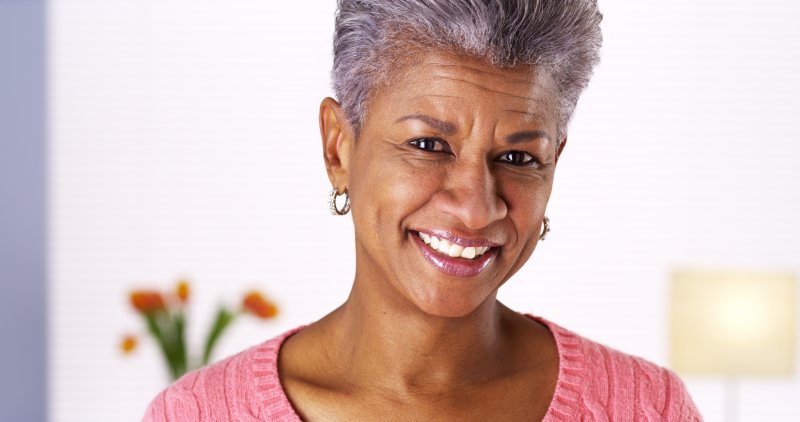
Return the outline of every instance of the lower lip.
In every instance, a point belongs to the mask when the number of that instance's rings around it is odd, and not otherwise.
[[[490,248],[487,252],[480,256],[473,259],[457,258],[445,256],[435,251],[428,245],[422,241],[417,233],[413,232],[411,234],[420,248],[424,257],[439,270],[449,275],[460,277],[472,277],[477,275],[483,271],[488,265],[496,253],[496,248]]]

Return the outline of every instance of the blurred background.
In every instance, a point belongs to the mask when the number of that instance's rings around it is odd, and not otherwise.
[[[355,269],[351,220],[329,217],[325,203],[329,185],[323,166],[317,122],[318,102],[331,93],[329,76],[335,1],[275,2],[260,0],[0,0],[0,309],[2,325],[0,404],[11,420],[91,421],[138,420],[149,401],[170,381],[156,346],[145,338],[131,356],[123,356],[118,344],[123,332],[145,332],[127,297],[134,288],[171,289],[179,278],[191,281],[188,334],[191,347],[197,348],[219,303],[235,303],[249,289],[260,289],[277,303],[281,313],[271,321],[243,320],[230,329],[215,352],[219,358],[321,317],[345,300]],[[553,230],[525,267],[500,291],[499,298],[514,309],[541,315],[587,337],[670,367],[670,316],[672,275],[688,269],[796,274],[800,271],[800,101],[800,25],[800,3],[784,0],[753,2],[724,0],[600,0],[605,38],[601,64],[576,110],[548,209]],[[795,370],[779,376],[736,376],[735,415],[740,421],[800,421],[800,379]],[[707,422],[730,420],[730,377],[684,374],[684,381]]]

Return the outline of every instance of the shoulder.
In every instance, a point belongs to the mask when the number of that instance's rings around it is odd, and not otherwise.
[[[276,365],[279,348],[284,339],[296,331],[295,329],[211,365],[186,374],[156,396],[150,404],[143,418],[143,422],[223,421],[230,420],[253,421],[267,419],[274,420],[272,413],[276,408],[268,404],[278,401],[274,396],[282,393]]]
[[[246,413],[258,418],[258,403],[251,393],[251,387],[254,376],[252,366],[261,344],[211,365],[186,374],[156,396],[148,408],[143,421],[166,421],[173,422],[211,420],[227,420],[225,416],[216,418],[211,415],[224,415],[232,410],[238,413]]]
[[[594,415],[597,420],[663,420],[698,421],[702,419],[680,378],[672,371],[639,357],[624,353],[586,338],[546,320],[536,317],[539,321],[546,325],[554,335],[559,349],[560,371],[554,403],[555,411],[561,403],[563,412],[572,412],[564,416],[573,415],[577,412]]]

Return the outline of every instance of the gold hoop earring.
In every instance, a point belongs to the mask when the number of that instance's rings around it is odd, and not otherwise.
[[[547,234],[551,231],[549,219],[547,216],[544,216],[543,223],[543,227],[539,237],[539,240],[544,241],[546,238]]]
[[[336,189],[337,188],[332,188],[329,195],[328,203],[329,209],[332,215],[337,215],[342,216],[347,214],[350,210],[350,198],[346,188],[342,194],[339,194]],[[345,203],[341,209],[338,208],[336,200],[341,195],[345,195]]]

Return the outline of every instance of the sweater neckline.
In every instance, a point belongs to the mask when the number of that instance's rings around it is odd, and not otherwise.
[[[583,382],[583,364],[580,337],[573,333],[542,317],[529,314],[523,314],[527,317],[544,325],[555,339],[559,361],[558,378],[552,399],[542,422],[567,419],[571,409],[580,399],[580,389]],[[280,382],[278,370],[278,360],[281,347],[287,338],[308,326],[304,325],[288,331],[268,341],[257,347],[253,364],[254,386],[262,414],[270,420],[300,422],[301,420],[288,398]]]

